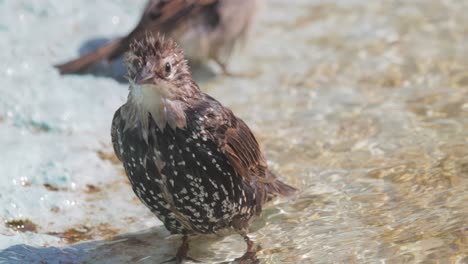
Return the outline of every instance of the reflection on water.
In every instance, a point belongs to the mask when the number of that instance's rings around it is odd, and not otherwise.
[[[291,1],[271,0],[264,5],[255,34],[244,56],[235,59],[231,67],[238,72],[259,71],[259,75],[253,79],[220,77],[201,83],[201,87],[230,107],[249,124],[258,136],[270,165],[285,181],[302,189],[293,201],[279,200],[266,209],[262,218],[255,223],[252,238],[262,246],[257,256],[265,263],[468,263],[468,26],[468,2],[424,0],[406,1],[326,1],[304,0]],[[125,235],[112,241],[87,242],[72,247],[78,252],[81,247],[91,247],[69,261],[86,259],[92,262],[111,263],[116,260],[146,263],[171,258],[179,242],[177,238],[166,238],[165,231],[158,229],[138,234]],[[208,262],[226,261],[242,255],[244,245],[239,236],[224,238],[197,239],[191,254],[194,258]]]

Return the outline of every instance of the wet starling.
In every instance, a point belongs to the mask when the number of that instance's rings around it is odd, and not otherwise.
[[[133,189],[142,202],[160,219],[171,233],[184,235],[183,242],[177,255],[178,262],[185,257],[188,249],[188,235],[216,233],[224,229],[233,229],[243,235],[246,240],[249,253],[252,245],[246,234],[253,217],[261,212],[264,203],[277,195],[291,195],[295,189],[279,181],[268,169],[255,137],[245,123],[215,99],[202,92],[193,80],[182,51],[173,40],[149,34],[143,40],[134,42],[126,57],[129,70],[130,91],[127,102],[116,111],[112,124],[112,139],[115,153],[122,162]]]
[[[208,60],[213,60],[219,64],[223,71],[227,71],[225,66],[236,44],[244,40],[248,32],[255,13],[258,0],[150,0],[146,6],[139,23],[128,35],[110,42],[92,52],[72,61],[56,66],[62,74],[80,72],[102,60],[113,60],[119,57],[128,50],[131,43],[136,40],[140,40],[145,37],[145,32],[150,31],[156,34],[161,32],[177,40],[192,62],[204,62]]]

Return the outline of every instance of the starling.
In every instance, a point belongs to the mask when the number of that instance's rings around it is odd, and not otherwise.
[[[81,72],[93,65],[104,60],[113,60],[119,57],[129,49],[130,44],[134,41],[143,39],[147,30],[156,34],[159,32],[170,36],[179,42],[192,62],[202,62],[213,59],[226,72],[226,64],[236,44],[245,39],[254,16],[258,0],[150,0],[146,6],[139,23],[127,36],[114,40],[79,58],[56,66],[62,74]]]
[[[269,171],[256,139],[245,123],[212,97],[202,92],[193,80],[183,53],[173,40],[149,34],[143,40],[132,43],[126,57],[129,74],[130,87],[127,102],[118,109],[113,118],[111,135],[115,153],[122,162],[135,194],[164,224],[172,234],[183,234],[183,242],[176,257],[179,262],[186,257],[189,235],[217,233],[226,229],[233,230],[244,236],[248,247],[246,252],[251,252],[252,244],[246,234],[253,218],[261,212],[263,204],[277,195],[292,195],[296,189],[280,181]]]

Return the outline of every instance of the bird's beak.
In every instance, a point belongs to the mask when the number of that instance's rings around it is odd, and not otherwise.
[[[143,72],[138,74],[135,79],[135,83],[139,85],[150,84],[154,78],[155,76],[155,75],[151,73]]]

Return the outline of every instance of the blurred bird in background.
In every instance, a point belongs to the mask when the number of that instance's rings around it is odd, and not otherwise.
[[[217,63],[225,74],[229,73],[226,66],[231,55],[237,45],[244,43],[254,18],[259,0],[150,0],[145,7],[142,17],[136,27],[127,36],[115,39],[89,53],[69,62],[55,66],[63,74],[79,73],[102,61],[111,61],[118,58],[129,49],[130,44],[136,40],[142,40],[147,32],[164,34],[176,40],[184,51],[191,63],[198,64],[206,63],[211,60]]]

